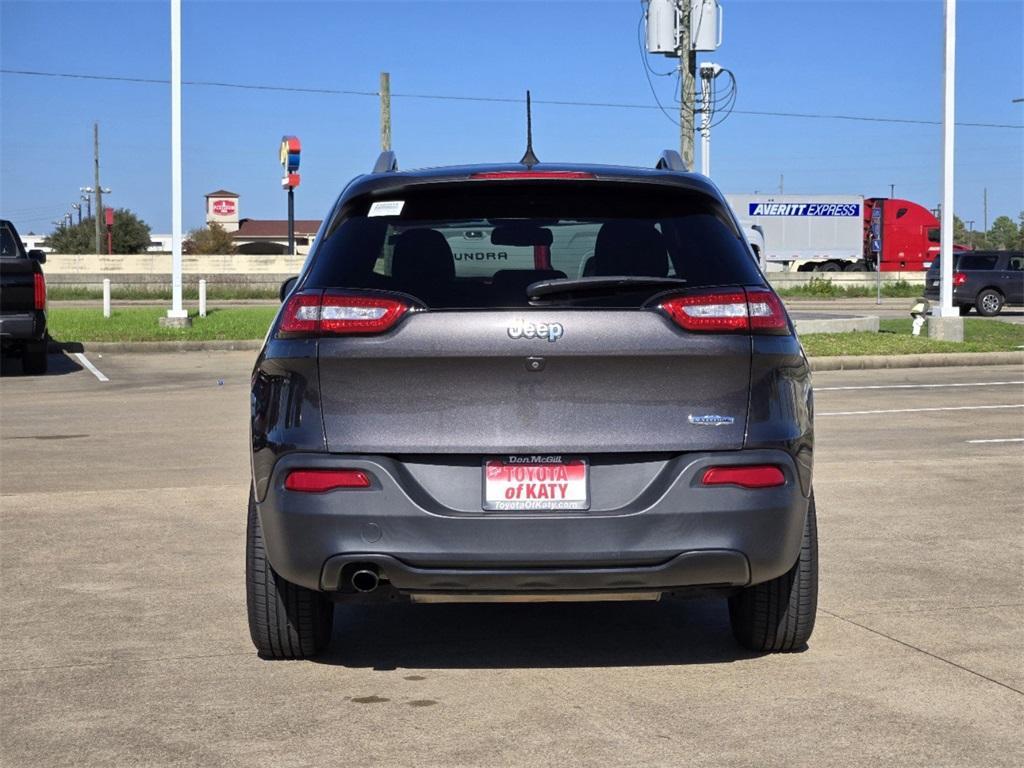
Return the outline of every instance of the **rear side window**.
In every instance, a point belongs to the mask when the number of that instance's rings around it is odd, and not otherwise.
[[[994,270],[999,256],[995,254],[962,254],[956,264],[957,269],[962,271],[971,270]]]
[[[19,239],[15,236],[10,226],[5,223],[0,225],[0,255],[4,258],[14,258],[21,257],[23,254]]]
[[[410,294],[432,308],[495,308],[528,306],[527,286],[537,281],[609,276],[674,278],[686,281],[685,287],[764,284],[748,250],[715,200],[699,193],[682,192],[657,186],[566,182],[540,184],[519,181],[503,183],[474,182],[414,189],[376,200],[358,198],[345,206],[319,245],[304,285],[310,287],[384,290]],[[665,287],[610,292],[586,299],[586,306],[634,306]]]

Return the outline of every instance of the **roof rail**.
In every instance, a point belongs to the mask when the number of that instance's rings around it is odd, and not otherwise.
[[[667,170],[684,172],[687,170],[679,153],[676,150],[666,149],[661,154],[655,168],[661,170]]]
[[[398,170],[397,157],[393,151],[389,150],[380,153],[373,168],[373,173],[377,173],[394,172]]]

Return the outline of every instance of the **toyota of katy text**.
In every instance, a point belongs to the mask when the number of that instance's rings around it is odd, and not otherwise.
[[[813,404],[809,365],[786,312],[763,276],[726,200],[708,178],[684,172],[677,153],[667,151],[654,169],[511,163],[399,172],[392,153],[383,153],[373,172],[349,182],[325,220],[299,276],[282,288],[283,302],[256,362],[251,385],[251,482],[247,542],[247,605],[252,642],[264,658],[315,656],[330,643],[334,605],[385,601],[440,602],[655,600],[669,596],[719,596],[727,600],[737,642],[756,651],[790,651],[804,647],[813,629],[817,594],[817,540],[812,486]]]

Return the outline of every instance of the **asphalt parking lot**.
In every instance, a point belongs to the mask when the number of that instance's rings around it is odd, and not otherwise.
[[[247,635],[243,578],[247,459],[248,378],[253,352],[89,355],[103,382],[75,356],[52,356],[50,376],[30,379],[11,369],[0,379],[0,648],[0,762],[5,766],[626,765],[663,766],[1018,766],[1024,754],[1024,375],[1019,366],[818,373],[816,478],[822,569],[817,629],[806,652],[761,657],[742,651],[731,639],[724,603],[713,601],[575,605],[388,606],[340,610],[330,653],[316,662],[267,662],[256,657]]]

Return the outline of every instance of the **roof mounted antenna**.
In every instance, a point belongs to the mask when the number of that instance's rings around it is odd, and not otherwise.
[[[532,143],[532,123],[531,100],[530,90],[527,90],[526,95],[527,117],[527,145],[526,150],[520,162],[529,167],[540,163],[533,150]]]

